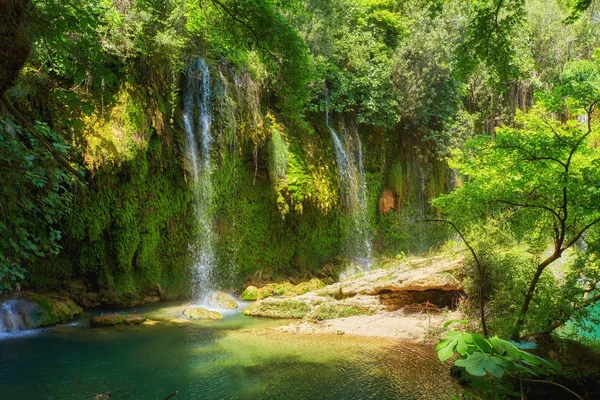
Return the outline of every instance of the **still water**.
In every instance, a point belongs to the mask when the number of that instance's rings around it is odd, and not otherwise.
[[[277,331],[276,327],[290,322],[242,316],[238,311],[218,321],[184,321],[179,316],[185,305],[172,305],[167,308],[162,304],[135,310],[160,321],[153,325],[116,328],[91,328],[87,327],[88,313],[73,323],[23,334],[6,335],[0,339],[0,398],[4,400],[31,399],[92,400],[96,393],[111,392],[113,400],[129,399],[163,399],[175,391],[180,391],[173,399],[447,399],[459,391],[429,345],[424,346],[383,339],[361,338],[342,335],[303,335]]]

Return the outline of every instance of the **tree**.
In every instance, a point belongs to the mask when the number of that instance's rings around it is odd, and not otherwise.
[[[516,338],[526,327],[526,318],[535,295],[539,281],[546,268],[560,258],[567,249],[584,240],[588,231],[600,223],[600,152],[597,147],[594,116],[600,97],[600,66],[596,62],[580,61],[567,64],[560,84],[526,115],[517,115],[515,128],[506,127],[498,129],[496,138],[482,137],[472,140],[456,159],[459,171],[468,176],[469,182],[454,191],[435,200],[434,205],[448,214],[451,220],[460,225],[480,224],[488,218],[505,219],[519,240],[539,245],[553,244],[547,254],[542,246],[536,256],[540,257],[524,291],[513,333]],[[549,326],[554,326],[556,321],[548,321]]]

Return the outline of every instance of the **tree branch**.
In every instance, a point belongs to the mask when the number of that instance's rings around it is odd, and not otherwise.
[[[480,303],[479,307],[481,324],[484,336],[487,337],[488,335],[487,325],[485,317],[485,306],[483,294],[483,283],[485,279],[485,270],[484,266],[480,263],[479,259],[474,249],[466,239],[461,231],[452,221],[444,219],[426,219],[422,221],[429,222],[441,222],[446,223],[452,226],[456,231],[464,243],[471,253],[474,259],[480,276],[479,292],[480,299]]]
[[[546,380],[535,379],[525,378],[517,376],[511,375],[513,377],[522,381],[525,381],[535,383],[544,383],[553,385],[559,387],[573,395],[576,399],[583,400],[583,398],[573,391],[566,387],[558,383],[552,381]]]
[[[493,200],[496,202],[513,206],[517,207],[530,208],[535,208],[542,209],[549,212],[555,216],[559,221],[561,218],[557,212],[551,208],[546,206],[541,205],[537,205],[525,203],[520,203],[512,202],[505,200]]]
[[[277,63],[282,67],[282,63],[277,56],[268,49],[261,45],[260,42],[261,38],[254,28],[244,21],[237,17],[235,13],[229,8],[219,0],[211,0],[211,2],[218,6],[235,22],[240,24],[250,31],[250,32],[254,37],[256,46],[263,50],[267,52],[270,57]]]
[[[600,222],[600,217],[599,217],[594,220],[582,228],[562,249],[563,251],[572,246],[576,241],[580,239],[583,234],[590,228],[596,224]]]

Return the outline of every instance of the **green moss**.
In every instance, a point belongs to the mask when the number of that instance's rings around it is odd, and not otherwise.
[[[306,293],[310,291],[314,291],[322,288],[325,287],[325,283],[318,279],[314,278],[307,282],[303,282],[295,286],[293,290],[296,295],[298,295]]]
[[[259,289],[257,287],[253,286],[248,286],[244,291],[241,296],[241,299],[247,301],[254,301],[258,300],[259,293]]]
[[[324,303],[320,305],[312,312],[311,317],[318,320],[322,320],[338,318],[346,318],[351,316],[362,315],[369,315],[373,314],[373,311],[362,307],[357,306],[353,306],[341,305],[334,302],[329,303]]]
[[[271,301],[267,300],[254,303],[244,311],[244,315],[261,316],[276,318],[303,318],[311,311],[311,307],[302,301],[294,299],[283,299],[285,300]]]
[[[42,312],[38,315],[38,319],[35,323],[36,326],[46,326],[64,322],[71,320],[76,315],[82,312],[82,308],[78,306],[71,300],[66,298],[53,295],[29,294],[28,293],[27,298],[39,306]]]
[[[389,173],[388,180],[388,186],[394,191],[397,196],[401,197],[403,193],[404,183],[404,178],[402,164],[399,162],[395,162],[392,166]]]
[[[250,286],[247,290],[251,288],[256,289],[256,296],[255,300],[260,300],[274,295],[293,296],[302,294],[319,289],[326,285],[321,280],[314,278],[309,281],[300,283],[296,285],[294,285],[288,282],[278,283],[270,283],[261,288],[257,289],[253,286]]]

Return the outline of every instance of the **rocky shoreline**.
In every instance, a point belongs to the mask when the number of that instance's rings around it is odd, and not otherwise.
[[[290,318],[303,320],[278,329],[286,332],[305,334],[330,333],[378,337],[387,337],[419,342],[440,334],[443,330],[443,323],[450,319],[457,319],[462,317],[456,309],[463,290],[462,282],[458,278],[463,263],[462,259],[449,259],[441,257],[409,259],[386,268],[364,272],[337,283],[319,288],[300,295],[282,296],[273,296],[255,301],[244,311],[245,315],[278,318]]]

